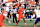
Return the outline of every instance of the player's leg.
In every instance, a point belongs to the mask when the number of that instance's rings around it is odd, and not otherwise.
[[[37,22],[38,24],[39,19],[38,17],[34,23],[34,27],[36,27]]]
[[[14,20],[15,17],[13,13],[13,23],[15,23]]]
[[[4,27],[6,26],[2,26],[0,27]]]
[[[19,22],[21,18],[19,14],[17,25],[18,25]]]
[[[24,20],[24,24],[25,22],[26,24],[24,16],[22,14],[22,19]]]
[[[23,21],[24,19],[25,26],[27,26],[25,19],[25,18],[22,14]]]
[[[33,15],[31,15],[31,17],[30,21],[32,21],[33,17]]]
[[[15,18],[17,24],[17,18],[15,13]]]
[[[10,20],[10,13],[8,13],[8,16]]]
[[[13,23],[15,23],[14,20],[14,16],[13,19]]]
[[[1,27],[5,27],[4,23],[2,21],[1,26]]]

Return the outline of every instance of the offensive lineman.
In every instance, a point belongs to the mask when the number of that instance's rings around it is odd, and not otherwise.
[[[5,27],[4,22],[3,24],[4,16],[5,18],[8,22],[9,23],[11,22],[7,19],[8,9],[5,9],[0,15],[0,25],[1,27]]]

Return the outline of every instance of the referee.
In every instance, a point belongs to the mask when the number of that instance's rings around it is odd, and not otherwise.
[[[14,20],[14,18],[17,24],[17,22],[16,11],[15,6],[13,6],[14,8],[12,10],[13,19],[13,23],[15,23]]]

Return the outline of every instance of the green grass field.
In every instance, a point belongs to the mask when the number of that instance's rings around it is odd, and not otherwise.
[[[27,26],[24,26],[24,21],[22,20],[20,20],[19,25],[16,25],[16,23],[13,23],[12,20],[10,20],[12,24],[10,24],[5,20],[3,21],[5,25],[5,27],[33,27],[34,21],[36,20],[32,20],[31,22],[28,20],[26,20]],[[40,23],[39,21],[36,25],[36,27],[40,27]]]

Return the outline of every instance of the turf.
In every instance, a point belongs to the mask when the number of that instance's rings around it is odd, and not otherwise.
[[[10,25],[6,20],[3,21],[5,25],[5,27],[33,27],[34,21],[36,20],[32,20],[31,22],[28,20],[26,20],[27,26],[24,26],[24,21],[22,20],[21,19],[18,25],[16,25],[16,21],[14,24],[12,20],[9,21],[11,21]],[[39,21],[36,25],[36,27],[40,27],[40,23]]]

